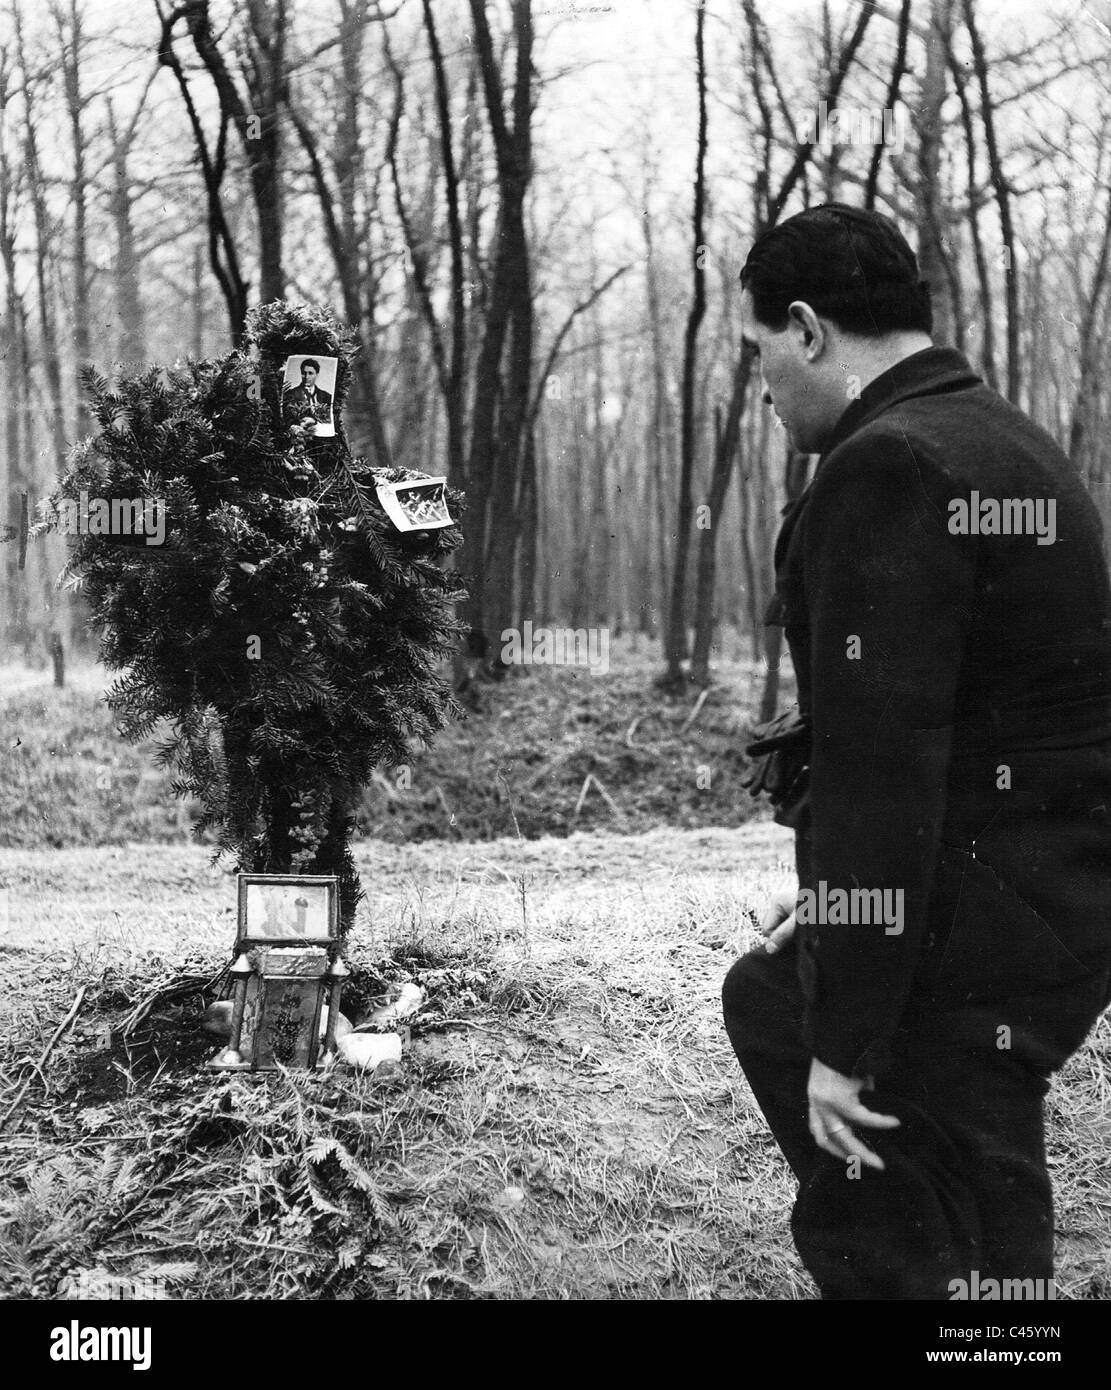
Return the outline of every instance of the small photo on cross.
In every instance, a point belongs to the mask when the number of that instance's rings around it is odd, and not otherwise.
[[[283,365],[282,418],[284,426],[303,437],[316,438],[330,438],[336,436],[333,409],[338,360],[335,356],[297,354],[286,358]]]
[[[376,489],[378,498],[390,519],[399,531],[416,531],[450,526],[455,523],[449,511],[446,493],[446,477],[440,476],[393,482],[380,482]]]

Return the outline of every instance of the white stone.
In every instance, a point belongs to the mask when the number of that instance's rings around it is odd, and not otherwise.
[[[350,1021],[341,1011],[337,1016],[336,1035],[336,1041],[352,1031],[352,1025]],[[321,1038],[326,1037],[328,1023],[329,1009],[327,1005],[323,1005],[321,1010],[320,1033]]]
[[[202,1016],[200,1025],[203,1031],[220,1038],[230,1039],[233,1008],[233,1000],[216,1001],[207,1008]]]
[[[402,1055],[402,1040],[398,1034],[367,1034],[350,1032],[337,1041],[338,1053],[342,1060],[353,1066],[372,1070],[384,1062],[400,1062]]]
[[[423,1006],[426,997],[423,988],[413,983],[407,983],[401,986],[397,998],[391,1002],[375,1009],[360,1023],[359,1028],[370,1026],[379,1027],[385,1024],[395,1022],[413,1015]]]

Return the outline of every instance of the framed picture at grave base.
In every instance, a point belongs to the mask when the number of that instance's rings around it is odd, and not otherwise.
[[[237,951],[252,946],[278,945],[295,946],[336,944],[338,937],[338,877],[332,876],[242,874],[238,874],[238,912]]]
[[[310,1068],[316,1064],[320,1047],[321,1016],[324,992],[322,986],[329,967],[328,951],[320,947],[299,948],[286,946],[260,949],[250,952],[254,972],[247,983],[240,1050],[256,1070],[273,1070],[277,1067]]]

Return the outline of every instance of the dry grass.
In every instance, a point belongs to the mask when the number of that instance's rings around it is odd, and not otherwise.
[[[582,668],[533,668],[481,689],[482,709],[443,731],[432,748],[414,751],[410,767],[377,774],[358,807],[360,833],[399,844],[428,840],[476,841],[520,834],[527,838],[596,828],[635,834],[663,824],[683,828],[737,824],[757,814],[739,783],[749,766],[742,750],[762,688],[763,670],[746,659],[721,663],[717,682],[693,719],[696,694],[665,701],[651,685],[661,666],[657,648],[622,639],[614,644],[614,669],[602,677]],[[0,743],[0,845],[29,849],[119,845],[134,841],[187,842],[195,805],[174,801],[169,773],[155,766],[150,755],[162,732],[134,747],[121,741],[101,696],[108,672],[73,663],[67,690],[54,690],[47,673],[0,665],[0,712],[10,736]]]
[[[798,1299],[814,1295],[788,1240],[789,1177],[739,1075],[720,1022],[719,990],[737,932],[783,872],[790,839],[770,824],[735,829],[400,847],[364,843],[359,864],[371,898],[357,928],[352,1009],[392,978],[424,982],[430,999],[401,1068],[387,1075],[214,1077],[198,1067],[214,1044],[194,1027],[200,996],[158,1006],[129,1045],[107,1035],[158,982],[188,971],[206,979],[227,956],[235,885],[192,847],[123,847],[115,851],[0,852],[0,880],[11,885],[2,1099],[24,1080],[81,983],[90,987],[86,1008],[38,1076],[0,1148],[0,1279],[7,1297],[55,1296],[87,1269],[135,1275],[159,1270],[174,1298]],[[1071,1298],[1107,1298],[1110,1197],[1106,1167],[1109,1029],[1106,1020],[1054,1091],[1051,1142],[1061,1235],[1058,1285]]]

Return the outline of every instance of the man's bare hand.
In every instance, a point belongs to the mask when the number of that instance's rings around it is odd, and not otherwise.
[[[796,926],[795,909],[798,894],[797,885],[786,884],[775,893],[760,923],[760,932],[765,938],[765,950],[770,954],[779,950],[793,938]]]
[[[844,1160],[857,1156],[862,1164],[878,1171],[884,1171],[885,1164],[854,1132],[854,1128],[891,1129],[900,1126],[898,1117],[882,1115],[865,1107],[859,1099],[861,1092],[873,1089],[874,1083],[871,1077],[844,1076],[813,1058],[808,1081],[809,1127],[817,1145],[826,1152]]]

